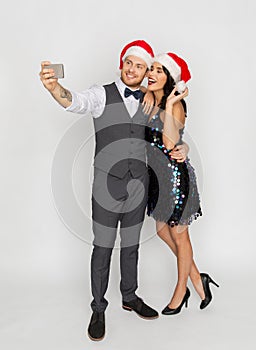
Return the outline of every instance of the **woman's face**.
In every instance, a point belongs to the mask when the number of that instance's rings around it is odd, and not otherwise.
[[[160,63],[156,62],[154,62],[151,67],[147,74],[148,82],[148,90],[152,91],[156,91],[163,90],[165,84],[167,80],[167,77],[164,71],[163,72],[163,67]]]

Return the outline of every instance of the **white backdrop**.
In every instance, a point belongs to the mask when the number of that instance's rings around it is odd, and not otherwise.
[[[1,285],[0,342],[4,349],[69,349],[108,348],[112,350],[133,348],[164,349],[177,345],[181,350],[190,345],[198,349],[205,349],[201,336],[206,335],[208,349],[229,349],[252,343],[252,327],[255,305],[253,294],[255,269],[254,186],[255,163],[253,155],[255,122],[252,88],[255,65],[252,34],[255,30],[255,5],[254,1],[228,0],[204,1],[136,1],[122,2],[115,0],[103,2],[76,0],[72,1],[36,1],[8,2],[0,13],[1,67],[0,91],[1,95],[1,231],[0,258]],[[45,59],[64,63],[66,76],[62,83],[67,88],[79,91],[95,83],[105,83],[115,81],[121,49],[128,41],[143,39],[151,43],[156,53],[171,51],[178,53],[188,61],[192,74],[188,102],[189,114],[186,129],[199,151],[202,166],[198,172],[204,216],[190,227],[195,258],[202,272],[208,272],[222,285],[219,290],[214,289],[214,303],[203,313],[198,311],[199,299],[193,294],[191,309],[172,319],[161,318],[154,323],[148,323],[122,311],[120,307],[118,248],[114,251],[110,283],[107,295],[110,305],[107,311],[107,337],[101,344],[90,343],[85,334],[90,315],[90,301],[89,268],[91,245],[73,235],[58,215],[53,200],[50,178],[54,156],[59,143],[70,128],[81,116],[65,112],[50,96],[39,81],[40,62]],[[139,294],[150,304],[161,310],[169,300],[176,278],[176,263],[170,252],[155,235],[141,245]],[[92,143],[88,149],[84,148],[78,160],[74,173],[75,185],[81,201],[86,207],[90,194]],[[84,117],[84,139],[93,134],[91,117]],[[147,218],[143,232],[153,229],[153,221]],[[91,228],[89,223],[84,229],[90,238]],[[190,160],[197,166],[198,159],[193,159],[193,148]]]

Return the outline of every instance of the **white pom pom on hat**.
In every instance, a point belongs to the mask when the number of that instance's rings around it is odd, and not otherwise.
[[[186,83],[191,77],[190,71],[189,71],[187,63],[180,57],[173,53],[164,53],[158,55],[154,57],[154,62],[158,62],[162,65],[167,69],[174,80],[175,81],[178,92],[182,93],[187,88]]]
[[[123,69],[123,62],[127,56],[131,55],[136,56],[144,60],[147,65],[148,68],[150,68],[153,61],[154,53],[151,47],[148,43],[143,40],[136,40],[126,45],[123,49],[120,55],[120,64],[119,69]]]

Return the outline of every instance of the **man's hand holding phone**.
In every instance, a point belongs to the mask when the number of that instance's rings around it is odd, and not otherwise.
[[[61,106],[65,108],[69,107],[72,103],[72,96],[71,92],[67,89],[66,89],[58,83],[58,79],[63,78],[64,78],[64,73],[63,64],[53,64],[52,65],[50,61],[45,61],[41,62],[41,70],[39,74],[41,80],[45,88],[50,92],[53,97]]]
[[[64,71],[63,64],[50,64],[52,63],[48,61],[45,61],[41,62],[41,70],[39,74],[42,82],[46,89],[50,91],[51,92],[53,92],[56,87],[58,83],[58,79],[64,78]]]

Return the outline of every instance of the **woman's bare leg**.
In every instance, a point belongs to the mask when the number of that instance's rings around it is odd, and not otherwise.
[[[158,236],[167,244],[175,255],[177,258],[177,247],[173,239],[169,230],[169,226],[166,223],[162,222],[156,222],[156,227]],[[206,297],[205,296],[204,292],[201,278],[200,273],[193,259],[192,258],[192,263],[190,272],[189,276],[194,287],[197,292],[202,300]]]
[[[172,309],[177,308],[181,303],[183,299],[186,292],[187,285],[187,281],[190,273],[193,259],[193,254],[187,227],[181,231],[178,225],[174,227],[169,227],[169,231],[174,242],[177,248],[177,259],[178,275],[178,279],[171,301],[168,306]]]

